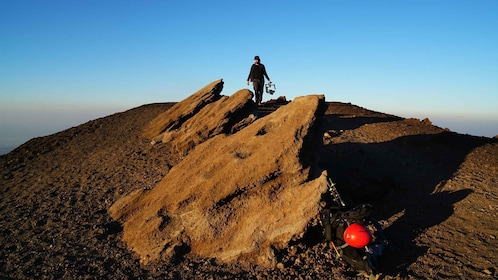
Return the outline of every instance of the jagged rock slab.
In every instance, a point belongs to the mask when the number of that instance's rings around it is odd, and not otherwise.
[[[123,239],[141,258],[142,263],[169,259],[174,256],[188,253],[199,256],[216,259],[221,262],[254,263],[267,266],[274,266],[273,248],[284,248],[292,237],[304,233],[307,224],[318,212],[321,194],[327,189],[326,172],[318,168],[316,154],[321,138],[316,128],[324,112],[324,98],[322,94],[297,98],[292,102],[234,134],[228,135],[221,134],[197,146],[151,190],[140,189],[118,200],[109,210],[113,218],[122,222],[124,228]]]
[[[177,129],[187,120],[200,111],[203,107],[220,98],[220,94],[223,88],[223,80],[219,79],[209,84],[187,98],[176,104],[171,108],[154,119],[145,128],[142,135],[147,138],[154,139],[158,137],[165,132]]]
[[[253,93],[246,89],[242,89],[230,96],[221,96],[218,100],[207,105],[189,119],[182,124],[180,128],[162,133],[162,142],[171,144],[181,156],[185,155],[197,145],[216,135],[224,133],[229,134],[235,129],[241,129],[244,125],[246,126],[256,119],[257,106],[252,100]]]

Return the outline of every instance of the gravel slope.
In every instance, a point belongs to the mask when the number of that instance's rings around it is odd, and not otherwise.
[[[288,249],[277,253],[281,261],[278,268],[268,270],[257,267],[240,267],[235,264],[223,265],[193,256],[170,263],[140,267],[138,259],[121,241],[122,227],[111,219],[107,212],[112,203],[125,194],[138,188],[153,188],[178,160],[169,154],[169,146],[165,144],[151,146],[140,134],[147,123],[170,107],[172,103],[146,105],[89,122],[49,136],[33,139],[6,155],[0,157],[0,279],[77,278],[131,279],[162,278],[203,279],[314,278],[353,279],[356,272],[341,269],[334,259],[334,252],[327,244],[315,242],[311,239],[294,241]],[[404,119],[343,103],[330,103],[323,125],[325,132],[321,163],[350,203],[369,202],[374,204],[376,216],[383,224],[394,249],[383,258],[383,279],[426,278],[496,279],[498,234],[496,227],[498,172],[498,140],[457,134],[432,126],[428,120]]]

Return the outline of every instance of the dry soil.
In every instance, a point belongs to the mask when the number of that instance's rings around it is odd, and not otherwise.
[[[108,208],[120,197],[138,188],[153,188],[178,161],[171,153],[168,144],[152,145],[140,135],[145,125],[158,115],[171,107],[172,103],[146,105],[89,122],[52,135],[33,139],[6,155],[0,157],[0,279],[83,279],[88,278],[111,279],[146,279],[150,278],[185,279],[356,279],[356,273],[339,265],[330,246],[316,238],[316,221],[310,221],[310,229],[304,239],[291,241],[288,249],[276,252],[280,264],[275,268],[243,267],[236,264],[218,264],[213,260],[189,256],[166,263],[157,263],[141,268],[138,257],[132,253],[121,240],[123,227],[109,217]],[[382,224],[391,244],[390,249],[381,260],[383,279],[497,279],[498,231],[496,226],[498,171],[498,139],[457,134],[432,125],[429,120],[407,119],[372,111],[350,104],[330,102],[322,126],[324,137],[320,165],[326,169],[349,204],[368,202],[374,204],[374,215]],[[270,113],[275,109],[270,103],[260,107],[261,116]]]

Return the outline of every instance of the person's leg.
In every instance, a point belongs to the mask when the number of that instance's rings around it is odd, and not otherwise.
[[[259,85],[259,96],[258,105],[261,104],[262,100],[263,92],[264,85],[264,81],[261,81]]]
[[[257,79],[253,80],[253,85],[255,97],[255,101],[258,105],[261,103],[262,99],[262,84],[260,80],[255,80]]]

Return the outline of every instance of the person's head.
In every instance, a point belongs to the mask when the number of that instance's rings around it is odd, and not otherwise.
[[[259,56],[255,56],[254,58],[254,62],[259,64],[260,62],[260,60]]]

